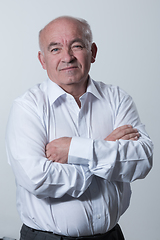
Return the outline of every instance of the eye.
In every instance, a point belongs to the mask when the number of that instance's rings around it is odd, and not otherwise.
[[[74,50],[82,50],[84,47],[80,44],[75,44],[77,45],[73,45],[72,48]]]
[[[53,52],[54,54],[59,52],[60,50],[60,48],[52,48],[51,50],[52,54]]]

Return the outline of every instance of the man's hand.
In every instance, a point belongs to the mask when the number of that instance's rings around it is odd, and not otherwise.
[[[56,162],[63,163],[63,164],[68,162],[68,157],[69,149],[71,141],[71,138],[69,137],[61,137],[63,138],[56,139],[52,141],[46,145],[46,157],[50,160],[54,162]]]
[[[103,140],[110,141],[115,141],[120,139],[129,140],[138,140],[138,139],[140,136],[140,134],[139,134],[137,129],[134,128],[130,125],[126,125],[119,127],[113,131],[110,135],[109,135]]]

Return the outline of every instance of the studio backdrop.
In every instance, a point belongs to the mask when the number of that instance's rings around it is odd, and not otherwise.
[[[5,131],[8,117],[11,106],[14,99],[25,92],[29,88],[41,82],[47,78],[46,72],[42,69],[37,57],[39,48],[38,43],[38,32],[42,28],[50,21],[54,18],[63,15],[69,15],[86,19],[91,26],[93,33],[93,37],[98,47],[98,52],[96,62],[92,65],[90,73],[91,77],[95,80],[119,86],[131,95],[135,102],[140,115],[141,120],[146,126],[147,131],[154,142],[154,165],[152,170],[145,180],[138,180],[132,183],[132,196],[130,208],[121,218],[120,223],[124,233],[126,240],[159,240],[160,189],[159,185],[160,179],[159,175],[160,167],[159,125],[160,121],[160,10],[160,0],[83,0],[79,1],[75,0],[63,0],[59,1],[51,0],[0,0],[0,44],[1,48],[0,55],[0,142],[0,155],[1,157],[0,172],[0,238],[6,236],[19,239],[19,232],[22,224],[18,215],[16,208],[16,193],[15,180],[11,169],[7,162],[7,158],[5,148]]]

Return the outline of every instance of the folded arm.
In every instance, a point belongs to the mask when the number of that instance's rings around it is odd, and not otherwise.
[[[74,197],[79,197],[87,189],[90,184],[92,180],[92,174],[88,168],[88,166],[83,165],[61,164],[57,162],[52,162],[46,158],[45,149],[47,142],[47,137],[46,130],[41,121],[37,112],[37,108],[34,109],[33,104],[27,103],[29,104],[16,101],[13,106],[10,115],[7,128],[6,137],[6,145],[8,158],[14,172],[16,179],[17,183],[28,191],[40,198],[52,197],[57,198],[61,197],[66,193]]]
[[[46,145],[46,154],[49,160],[56,162],[68,164],[68,159],[69,152],[70,150],[69,162],[77,165],[88,165],[91,172],[95,175],[103,178],[108,180],[130,182],[138,178],[143,178],[147,174],[151,167],[152,157],[151,151],[147,151],[152,147],[151,141],[147,138],[146,139],[140,138],[139,143],[137,140],[139,139],[140,135],[137,129],[134,128],[130,125],[124,125],[116,129],[108,136],[104,140],[106,141],[95,140],[92,144],[92,139],[84,139],[77,137],[73,138],[71,148],[70,147],[71,142],[71,138],[65,137],[54,140]],[[90,153],[85,156],[85,148],[89,149]],[[76,152],[79,152],[79,157],[75,156]],[[146,148],[147,152],[144,152]],[[91,158],[88,158],[90,154]]]
[[[137,179],[143,178],[147,175],[150,170],[152,166],[153,148],[153,144],[145,130],[144,125],[140,121],[136,108],[131,98],[127,96],[127,97],[122,100],[117,109],[115,121],[114,125],[115,129],[112,133],[103,140],[94,140],[77,137],[73,137],[71,143],[69,153],[68,162],[76,165],[77,164],[88,165],[91,172],[95,175],[108,180],[109,181],[114,181],[131,182]],[[87,155],[84,149],[87,149]]]

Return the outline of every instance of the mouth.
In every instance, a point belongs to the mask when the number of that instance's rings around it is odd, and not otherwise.
[[[71,66],[67,67],[60,69],[60,71],[66,71],[73,70],[79,68],[76,66]]]

